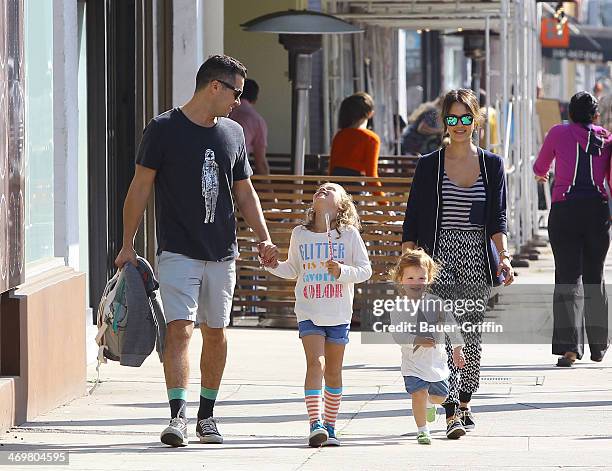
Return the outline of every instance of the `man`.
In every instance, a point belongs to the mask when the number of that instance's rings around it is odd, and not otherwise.
[[[604,97],[605,92],[604,85],[603,83],[598,81],[599,82],[596,82],[593,88],[593,94],[597,100],[599,100]]]
[[[249,178],[252,173],[246,154],[243,132],[239,125],[225,117],[239,104],[247,69],[237,60],[227,56],[216,55],[209,58],[198,70],[194,95],[186,104],[155,117],[145,129],[136,160],[136,170],[123,207],[124,232],[122,248],[114,262],[119,268],[126,263],[136,263],[133,241],[152,187],[155,183],[158,251],[158,268],[161,294],[168,326],[164,354],[164,371],[171,413],[170,425],[161,433],[161,442],[173,446],[187,446],[186,396],[189,378],[188,346],[195,324],[199,325],[203,338],[200,366],[201,370],[200,405],[197,416],[196,434],[202,443],[222,443],[223,439],[217,428],[213,410],[225,365],[227,346],[224,327],[228,326],[236,277],[235,260],[238,254],[234,202],[240,209],[241,213],[260,241],[258,247],[260,256],[266,263],[277,259],[278,252],[270,239],[259,201]]]
[[[259,86],[253,79],[246,79],[240,105],[231,112],[230,118],[236,121],[243,127],[245,138],[247,153],[253,154],[255,161],[255,173],[266,175],[270,173],[268,163],[266,159],[267,139],[267,126],[263,117],[255,110],[254,106],[257,101],[259,92]]]

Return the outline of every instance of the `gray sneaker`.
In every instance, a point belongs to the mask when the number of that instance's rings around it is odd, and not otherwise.
[[[206,443],[219,444],[223,443],[223,439],[222,435],[218,431],[216,423],[216,419],[211,417],[204,419],[198,420],[196,428],[196,434],[199,439],[201,443]]]
[[[187,420],[181,417],[177,417],[170,420],[169,426],[165,428],[161,434],[160,438],[162,443],[175,447],[187,446],[188,442],[187,427]]]

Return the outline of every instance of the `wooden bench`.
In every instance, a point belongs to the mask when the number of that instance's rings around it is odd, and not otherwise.
[[[379,158],[378,170],[380,176],[412,177],[419,157],[414,155],[392,155],[388,156],[382,155]],[[307,175],[324,175],[328,173],[329,163],[329,155],[319,154],[305,154],[305,160],[304,173]],[[285,154],[271,153],[266,156],[272,174],[279,175],[290,175],[294,173],[291,164],[291,158],[289,154]],[[251,156],[251,164],[254,168],[254,161]]]
[[[270,173],[274,175],[289,175],[294,174],[294,170],[292,166],[291,158],[290,154],[273,153],[269,153],[265,156],[270,169]],[[327,167],[323,168],[323,162],[320,154],[305,154],[305,160],[304,171],[306,175],[319,175],[327,173]],[[253,156],[249,156],[249,158],[252,168],[255,168]]]
[[[407,177],[409,178],[413,176],[419,156],[413,155],[380,155],[378,163],[378,174],[382,177],[392,176],[399,177]],[[329,163],[329,155],[319,155],[320,162],[319,166],[324,174],[328,173]]]
[[[355,184],[355,177],[302,176],[288,175],[252,176],[253,183],[258,193],[273,242],[280,248],[280,261],[286,259],[291,232],[293,228],[303,222],[306,209],[310,206],[314,192],[321,184],[330,181],[343,185],[347,191],[352,192],[363,226],[362,236],[368,248],[373,270],[372,283],[387,279],[387,272],[400,254],[402,229],[405,207],[412,179],[399,177],[360,178],[364,186]],[[285,280],[270,274],[261,268],[257,256],[254,234],[238,214],[238,241],[240,249],[240,257],[237,262],[237,280],[232,315],[232,325],[270,325],[295,326],[294,303],[294,291],[295,281]],[[359,319],[359,307],[365,286],[357,285],[355,300],[355,320]],[[389,201],[389,206],[380,206],[377,201]],[[373,195],[372,191],[384,191],[384,196]],[[380,180],[382,187],[374,186]]]

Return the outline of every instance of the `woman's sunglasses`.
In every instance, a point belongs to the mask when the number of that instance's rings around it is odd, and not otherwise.
[[[445,122],[447,126],[456,126],[460,120],[462,125],[468,126],[472,124],[474,119],[471,114],[465,114],[461,116],[451,115],[444,116]]]
[[[217,79],[216,80],[227,88],[234,91],[234,98],[235,100],[239,99],[243,92],[243,90],[238,89],[234,88],[234,86],[224,81]]]

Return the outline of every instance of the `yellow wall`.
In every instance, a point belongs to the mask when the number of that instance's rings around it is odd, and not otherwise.
[[[239,59],[248,68],[248,77],[256,80],[260,87],[259,97],[256,107],[268,124],[268,153],[289,153],[291,144],[291,87],[288,78],[288,53],[278,41],[278,35],[266,33],[250,33],[242,31],[241,24],[265,14],[284,10],[305,8],[302,0],[224,0],[224,53]]]

